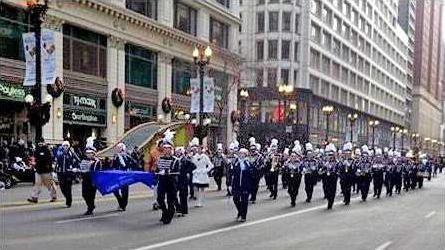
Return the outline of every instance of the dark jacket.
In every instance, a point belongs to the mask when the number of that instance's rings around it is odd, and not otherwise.
[[[187,189],[192,177],[192,171],[196,168],[195,164],[191,161],[190,157],[184,156],[179,161],[179,166],[178,185],[178,189],[183,188]]]
[[[75,153],[70,150],[66,152],[62,149],[59,149],[55,157],[56,163],[57,164],[56,168],[56,172],[59,173],[65,173],[70,171],[77,166],[78,162],[79,162],[78,158],[75,154]]]
[[[250,162],[246,159],[243,160],[239,159],[235,164],[233,168],[232,187],[232,191],[234,194],[244,192],[250,192],[251,189],[253,184],[252,185],[253,179],[253,172],[254,170]],[[241,170],[241,161],[245,161],[244,162],[246,166],[244,170]]]
[[[52,156],[51,152],[48,147],[48,146],[44,145],[46,146],[37,147],[36,151],[34,153],[35,160],[36,164],[35,165],[35,169],[38,174],[44,174],[51,173],[53,169],[52,168]]]
[[[135,170],[137,165],[133,158],[132,158],[127,154],[122,154],[123,162],[124,160],[125,165],[123,164],[122,163],[119,158],[119,155],[116,154],[113,160],[112,167],[113,169],[118,170],[128,171],[131,170]]]

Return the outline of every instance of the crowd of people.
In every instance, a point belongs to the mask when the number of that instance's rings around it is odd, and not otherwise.
[[[282,188],[287,190],[291,206],[295,207],[301,184],[304,182],[305,202],[311,203],[314,187],[321,182],[324,197],[327,201],[327,209],[332,209],[339,185],[344,204],[349,206],[352,192],[359,193],[363,202],[367,200],[370,187],[372,182],[373,198],[380,199],[385,186],[387,196],[423,187],[424,179],[430,179],[443,170],[443,165],[438,159],[419,152],[408,151],[403,153],[385,148],[354,147],[350,142],[344,144],[339,151],[334,144],[328,144],[323,148],[316,148],[310,142],[302,146],[298,140],[281,151],[278,139],[272,139],[269,146],[264,148],[252,137],[246,147],[241,147],[236,140],[225,149],[223,144],[218,144],[214,154],[208,153],[197,138],[193,138],[187,147],[173,147],[174,132],[167,131],[157,145],[157,155],[152,157],[153,166],[148,167],[155,179],[153,210],[161,210],[161,223],[170,224],[175,215],[181,217],[188,214],[189,200],[193,200],[195,207],[203,207],[205,203],[205,189],[209,187],[211,177],[213,177],[219,192],[223,190],[224,179],[226,196],[231,196],[237,210],[237,221],[246,222],[249,203],[255,204],[261,181],[264,178],[270,199],[277,200],[280,176]],[[52,202],[58,200],[52,173],[56,172],[60,187],[68,208],[72,203],[72,185],[75,178],[80,175],[82,180],[82,195],[88,208],[84,215],[92,215],[95,208],[96,185],[92,179],[92,173],[103,170],[144,171],[144,158],[137,147],[130,153],[122,142],[115,146],[115,153],[112,159],[98,159],[93,139],[87,141],[85,149],[81,155],[75,152],[67,140],[53,151],[42,138],[33,151],[35,182],[29,202],[36,204],[43,185],[49,190]],[[122,186],[114,192],[120,210],[125,211],[128,204],[129,186]]]

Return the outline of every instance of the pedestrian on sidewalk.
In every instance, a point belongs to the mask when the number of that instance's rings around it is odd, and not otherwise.
[[[248,202],[250,191],[251,193],[253,176],[252,175],[253,171],[252,166],[249,160],[247,159],[249,152],[246,148],[241,148],[239,151],[239,157],[233,168],[232,191],[233,196],[233,200],[238,212],[237,217],[237,221],[245,223],[248,209]]]
[[[37,203],[42,186],[46,187],[50,193],[51,198],[50,202],[55,202],[57,199],[57,195],[54,180],[52,174],[53,170],[52,165],[52,156],[51,152],[49,148],[46,144],[44,139],[40,138],[38,141],[38,145],[34,154],[35,162],[35,183],[32,190],[31,197],[27,200],[32,203]]]
[[[96,149],[91,145],[85,149],[85,158],[81,161],[80,166],[80,170],[82,173],[82,196],[84,199],[87,206],[87,210],[83,215],[92,215],[95,208],[95,204],[96,190],[97,190],[92,181],[91,173],[95,171],[100,171],[102,167],[101,162],[96,156]]]
[[[202,207],[205,199],[204,194],[205,188],[208,188],[210,181],[208,173],[212,170],[214,166],[207,154],[203,152],[202,148],[199,144],[197,137],[192,140],[192,147],[196,153],[195,154],[192,159],[192,162],[195,164],[196,168],[193,172],[193,182],[197,198],[197,202],[196,207]]]
[[[69,208],[72,204],[72,184],[75,177],[75,173],[73,173],[73,169],[75,169],[80,161],[78,157],[71,148],[69,141],[64,141],[57,151],[55,158],[56,166],[56,171],[61,191],[64,196],[66,200],[66,206]]]

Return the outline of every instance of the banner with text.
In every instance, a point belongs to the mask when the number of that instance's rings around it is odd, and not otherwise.
[[[212,113],[214,112],[215,94],[215,88],[214,79],[212,78],[206,78],[208,77],[204,78],[204,103],[203,112],[206,113]]]
[[[25,58],[25,62],[26,68],[24,81],[23,86],[34,86],[36,83],[36,62],[35,64],[36,58],[36,42],[34,33],[23,33],[22,35],[24,50]]]

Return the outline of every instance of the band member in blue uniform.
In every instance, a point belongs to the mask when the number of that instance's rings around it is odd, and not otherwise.
[[[231,189],[233,173],[233,167],[236,162],[238,158],[237,154],[239,149],[239,145],[238,141],[235,140],[235,141],[229,144],[227,159],[226,172],[225,170],[226,178],[226,182],[227,192],[226,196],[232,196]]]
[[[269,197],[275,200],[277,199],[278,191],[278,181],[280,169],[280,156],[278,153],[278,140],[276,139],[272,139],[271,142],[269,149],[270,151],[265,164],[265,173],[266,183],[270,192],[270,196]]]
[[[250,142],[250,157],[248,157],[250,163],[252,167],[252,186],[251,190],[250,201],[251,201],[253,205],[256,201],[257,193],[259,188],[259,184],[261,179],[263,175],[263,171],[264,162],[263,157],[260,152],[260,145],[256,143],[256,141],[254,138],[249,140]]]
[[[342,149],[344,156],[341,162],[340,162],[338,171],[339,171],[340,184],[341,188],[344,198],[344,202],[345,206],[350,204],[351,194],[351,188],[354,182],[355,174],[354,170],[355,168],[355,161],[352,156],[352,147],[353,147],[352,143],[349,142],[345,144],[344,145]]]
[[[366,201],[367,199],[371,181],[372,180],[371,173],[371,159],[370,152],[367,146],[368,145],[363,145],[361,149],[361,153],[362,155],[359,162],[358,163],[356,173],[358,184],[358,186],[360,190],[362,201]]]
[[[373,197],[378,199],[380,198],[383,185],[384,177],[384,168],[382,155],[382,151],[379,147],[375,149],[375,154],[372,163],[371,168],[373,181],[374,193]]]
[[[95,208],[95,204],[96,190],[97,190],[92,181],[91,173],[95,171],[100,171],[102,167],[101,162],[96,156],[96,150],[93,146],[88,146],[85,151],[85,158],[81,162],[79,166],[80,170],[82,173],[82,196],[84,199],[87,206],[87,210],[84,215],[92,215]]]
[[[177,187],[179,194],[179,204],[177,204],[176,209],[180,217],[185,216],[188,212],[188,184],[191,178],[192,172],[196,167],[193,163],[191,159],[189,154],[185,151],[184,147],[177,147],[175,151],[175,155],[179,162],[179,168],[178,172],[179,172],[177,183]]]
[[[221,192],[222,186],[222,180],[226,166],[227,162],[226,156],[224,154],[223,144],[219,143],[217,145],[217,150],[216,154],[214,154],[211,160],[214,166],[213,170],[212,171],[215,182],[217,185],[217,190]]]
[[[252,185],[252,166],[247,158],[249,153],[248,149],[242,148],[239,151],[239,157],[234,165],[233,169],[232,188],[233,200],[238,211],[237,218],[238,222],[245,222],[247,214],[249,194],[250,194]]]
[[[280,158],[280,166],[284,166],[284,163],[288,160],[290,155],[289,154],[290,152],[289,148],[285,148]],[[282,171],[280,171],[281,173],[281,177],[283,189],[287,189],[288,185],[288,176],[286,172]]]
[[[173,135],[170,133],[165,135],[162,144],[163,149],[162,151],[162,155],[157,162],[156,173],[158,177],[157,200],[159,206],[162,211],[162,216],[160,221],[165,224],[169,224],[174,216],[175,210],[175,204],[177,204],[177,179],[179,167],[179,160],[173,156],[173,141],[172,143]],[[167,205],[165,200],[167,199]]]
[[[125,144],[121,143],[116,145],[116,152],[114,156],[112,165],[112,169],[124,171],[129,171],[136,168],[137,164],[135,160],[131,158],[131,157],[127,152]],[[118,202],[120,211],[125,211],[128,204],[129,190],[129,186],[124,186],[114,192],[113,192]]]
[[[395,185],[395,179],[394,174],[395,176],[396,159],[394,155],[394,151],[390,150],[389,149],[383,160],[384,168],[384,183],[386,190],[386,196],[392,196],[394,187]]]
[[[312,144],[310,143],[306,143],[305,147],[306,151],[306,156],[303,161],[303,171],[305,186],[306,198],[307,196],[306,201],[307,203],[311,202],[314,187],[317,183],[317,172],[319,165],[319,163],[315,157]]]
[[[326,144],[325,153],[328,157],[327,161],[321,168],[321,175],[324,180],[325,190],[325,195],[328,202],[327,209],[332,209],[334,202],[336,194],[337,186],[337,182],[338,174],[337,176],[338,163],[336,159],[336,152],[337,150],[334,144],[331,143],[327,145]]]
[[[395,186],[395,193],[400,194],[401,192],[402,186],[403,180],[402,182],[403,166],[403,162],[401,153],[396,151],[395,153],[394,151],[394,157],[393,161],[394,165],[393,174],[393,182]]]
[[[73,169],[77,168],[80,161],[78,157],[71,148],[69,141],[64,141],[59,149],[57,150],[55,158],[56,164],[56,171],[59,184],[61,191],[64,196],[66,200],[66,206],[69,208],[72,204],[72,184],[75,177],[75,173],[73,173]]]
[[[302,154],[301,147],[298,141],[298,145],[296,142],[293,148],[289,158],[284,164],[283,169],[283,174],[285,173],[287,175],[288,185],[288,193],[291,199],[291,206],[294,207],[296,206],[296,199],[298,195],[299,188],[301,183],[303,166],[301,160]]]

